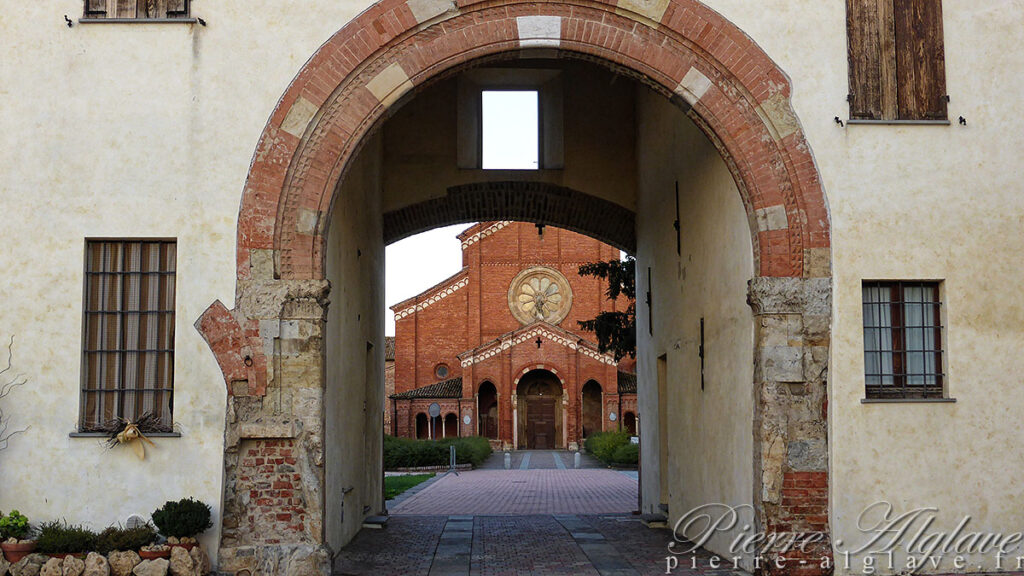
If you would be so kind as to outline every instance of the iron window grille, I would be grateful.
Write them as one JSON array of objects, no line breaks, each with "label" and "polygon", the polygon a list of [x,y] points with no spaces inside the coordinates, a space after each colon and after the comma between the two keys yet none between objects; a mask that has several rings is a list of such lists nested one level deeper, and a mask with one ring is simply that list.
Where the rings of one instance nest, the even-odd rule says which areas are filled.
[{"label": "iron window grille", "polygon": [[187,19],[190,15],[190,0],[84,0],[85,5],[84,14],[84,19]]},{"label": "iron window grille", "polygon": [[103,423],[117,417],[135,419],[148,412],[156,414],[168,428],[172,425],[176,262],[176,242],[172,240],[89,240],[86,244],[80,432],[96,431]]},{"label": "iron window grille", "polygon": [[863,282],[863,302],[866,399],[931,399],[943,397],[944,389],[941,308],[938,282]]}]

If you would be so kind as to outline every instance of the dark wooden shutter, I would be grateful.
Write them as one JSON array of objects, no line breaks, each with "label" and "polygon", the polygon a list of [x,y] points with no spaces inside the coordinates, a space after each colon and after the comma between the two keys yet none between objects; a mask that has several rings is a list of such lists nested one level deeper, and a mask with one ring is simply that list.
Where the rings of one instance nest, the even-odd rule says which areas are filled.
[{"label": "dark wooden shutter", "polygon": [[850,118],[877,120],[897,118],[897,96],[896,87],[897,65],[894,28],[893,0],[847,0],[850,98]]},{"label": "dark wooden shutter", "polygon": [[944,50],[941,0],[894,0],[895,14],[895,37],[897,49],[898,89],[898,108],[899,118],[912,120],[927,119],[947,119],[945,80]]},{"label": "dark wooden shutter", "polygon": [[137,0],[116,0],[116,14],[108,14],[108,17],[125,18],[137,18]]},{"label": "dark wooden shutter", "polygon": [[187,0],[166,0],[166,16],[169,18],[184,17],[188,17],[188,4]]},{"label": "dark wooden shutter", "polygon": [[85,17],[90,18],[102,18],[107,16],[107,0],[86,0],[85,7]]}]

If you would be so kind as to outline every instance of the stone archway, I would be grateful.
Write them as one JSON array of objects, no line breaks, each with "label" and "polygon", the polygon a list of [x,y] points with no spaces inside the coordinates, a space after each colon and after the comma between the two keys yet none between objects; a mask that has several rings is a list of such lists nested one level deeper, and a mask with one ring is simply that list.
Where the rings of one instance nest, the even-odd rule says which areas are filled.
[{"label": "stone archway", "polygon": [[[330,288],[324,278],[324,233],[337,185],[367,136],[388,112],[430,81],[475,60],[536,47],[555,49],[625,70],[680,106],[714,143],[732,171],[748,215],[757,274],[748,291],[757,326],[755,362],[755,504],[761,529],[828,532],[828,501],[802,499],[793,487],[828,485],[825,393],[831,307],[829,215],[814,160],[790,102],[789,79],[747,35],[697,0],[538,3],[514,0],[483,3],[410,0],[381,0],[340,30],[308,61],[279,101],[258,143],[243,194],[238,223],[236,300],[233,311],[216,301],[196,323],[222,368],[228,394],[221,570],[230,572],[316,574],[329,572],[328,550],[324,545],[322,350],[318,347]],[[246,458],[273,455],[296,461],[286,479],[296,493],[285,500],[251,492],[266,479],[246,467]],[[278,392],[275,402],[265,402],[270,389]]]}]

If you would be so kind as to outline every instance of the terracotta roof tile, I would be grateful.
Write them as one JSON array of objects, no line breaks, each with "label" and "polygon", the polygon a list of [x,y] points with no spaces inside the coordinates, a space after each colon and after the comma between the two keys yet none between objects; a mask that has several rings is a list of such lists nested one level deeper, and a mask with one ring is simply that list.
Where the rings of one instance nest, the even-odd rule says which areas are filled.
[{"label": "terracotta roof tile", "polygon": [[397,394],[392,395],[391,398],[400,399],[427,398],[462,398],[462,377],[457,377]]}]

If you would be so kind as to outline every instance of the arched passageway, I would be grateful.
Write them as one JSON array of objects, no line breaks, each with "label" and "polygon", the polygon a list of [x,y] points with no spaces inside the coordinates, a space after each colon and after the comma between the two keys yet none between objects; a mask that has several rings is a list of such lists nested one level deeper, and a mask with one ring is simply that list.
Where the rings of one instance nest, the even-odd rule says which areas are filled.
[{"label": "arched passageway", "polygon": [[529,372],[521,378],[516,388],[517,394],[516,412],[515,416],[517,431],[515,443],[518,449],[533,449],[548,450],[565,448],[563,437],[564,416],[563,397],[563,387],[557,376],[548,370],[538,369]]},{"label": "arched passageway", "polygon": [[582,436],[585,438],[596,432],[602,431],[603,427],[602,390],[600,385],[596,381],[590,380],[583,386],[581,407],[582,413]]},{"label": "arched passageway", "polygon": [[449,413],[444,417],[443,426],[443,437],[448,438],[458,437],[459,433],[458,416],[453,413]]},{"label": "arched passageway", "polygon": [[622,417],[622,429],[627,432],[631,435],[636,435],[637,431],[637,426],[636,415],[632,412],[625,412]]},{"label": "arched passageway", "polygon": [[[531,175],[463,172],[465,179],[440,178],[441,192],[396,185],[398,175],[427,182],[423,171],[397,170],[386,127],[408,120],[430,135],[432,126],[455,123],[457,115],[413,115],[416,101],[468,69],[531,58],[553,61],[571,74],[571,62],[592,63],[642,84],[640,117],[616,119],[634,127],[631,144],[674,138],[662,128],[703,135],[684,160],[719,162],[728,182],[693,165],[696,182],[730,191],[737,210],[721,216],[695,192],[676,201],[741,224],[744,234],[718,239],[732,269],[752,280],[744,295],[730,282],[728,296],[707,304],[710,320],[719,314],[729,336],[731,355],[710,360],[709,377],[724,383],[736,379],[728,371],[734,356],[756,359],[740,375],[755,386],[746,427],[755,429],[737,476],[754,479],[735,487],[753,506],[758,527],[828,532],[827,503],[801,508],[786,500],[782,485],[796,476],[828,485],[826,459],[786,457],[789,453],[826,452],[824,390],[829,333],[829,216],[810,149],[789,103],[791,89],[783,71],[743,32],[696,0],[623,6],[569,2],[538,4],[514,0],[425,10],[398,0],[382,0],[345,27],[312,57],[279,102],[256,148],[238,219],[237,292],[233,311],[216,301],[197,323],[223,370],[229,398],[221,569],[235,572],[271,565],[297,573],[327,573],[326,549],[340,547],[361,527],[362,516],[382,510],[379,452],[380,413],[342,419],[345,407],[383,405],[379,331],[371,320],[382,309],[380,264],[384,242],[475,214],[521,218],[576,229],[621,247],[635,248],[641,263],[637,281],[663,313],[637,307],[642,353],[638,361],[639,412],[646,430],[660,429],[658,404],[684,408],[693,392],[669,352],[694,339],[670,331],[693,324],[669,297],[687,245],[673,230],[672,174],[655,174],[657,147],[621,155],[566,150],[564,167]],[[291,523],[278,525],[275,506],[246,511],[247,484],[237,454],[272,442],[297,448],[303,485]],[[672,439],[652,432],[642,436],[644,512],[658,512],[661,454],[673,465]],[[714,238],[690,213],[674,211],[686,241]],[[632,186],[611,186],[609,178],[591,177],[592,185],[575,174],[603,169],[628,174]],[[665,500],[684,507],[690,490],[666,480]],[[515,206],[518,197],[531,197],[534,204],[571,207],[568,211]],[[625,141],[600,131],[584,140],[610,146]],[[608,83],[594,94],[621,103],[624,96]],[[658,386],[657,355],[665,355],[667,386]],[[602,213],[623,213],[612,230],[600,224]],[[600,128],[602,123],[566,116],[567,125]],[[657,121],[671,113],[685,120],[686,126]],[[614,120],[611,110],[588,110]],[[326,346],[335,361],[324,363]]]},{"label": "arched passageway", "polygon": [[416,414],[416,422],[415,426],[417,439],[430,439],[430,429],[428,416],[423,412]]},{"label": "arched passageway", "polygon": [[480,387],[478,395],[478,435],[485,438],[492,439],[498,438],[498,401],[496,387],[490,382],[484,382]]}]

